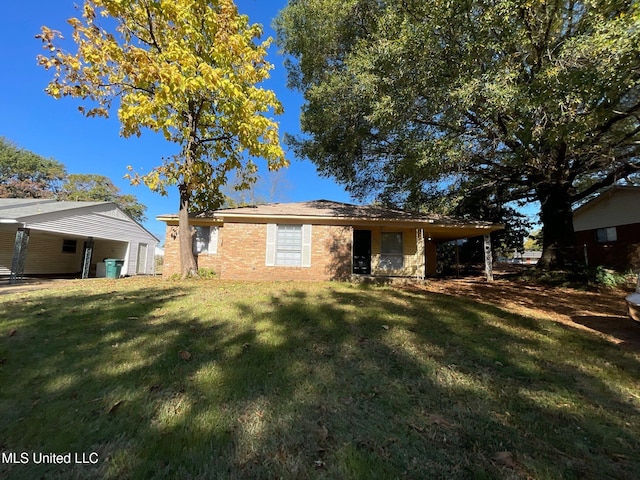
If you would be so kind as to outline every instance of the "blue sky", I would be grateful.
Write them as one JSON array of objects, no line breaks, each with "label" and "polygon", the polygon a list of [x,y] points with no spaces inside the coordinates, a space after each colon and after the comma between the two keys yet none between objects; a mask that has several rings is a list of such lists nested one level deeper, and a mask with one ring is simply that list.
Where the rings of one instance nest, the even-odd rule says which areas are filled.
[{"label": "blue sky", "polygon": [[[83,117],[77,110],[79,103],[71,99],[54,100],[43,92],[52,74],[37,65],[36,56],[43,52],[40,41],[34,37],[43,25],[61,31],[68,39],[70,30],[66,20],[79,14],[74,8],[74,3],[80,4],[83,0],[24,0],[20,2],[5,2],[0,20],[0,64],[4,67],[0,78],[0,135],[31,151],[63,163],[69,173],[93,173],[107,176],[125,193],[133,193],[147,208],[147,221],[144,226],[162,240],[164,236],[164,224],[154,219],[159,214],[178,212],[178,192],[174,187],[166,198],[151,192],[145,186],[133,187],[122,177],[127,173],[126,166],[131,165],[139,172],[146,172],[161,163],[161,159],[174,153],[177,148],[149,130],[140,137],[125,139],[119,136],[120,128],[115,111],[109,120]],[[287,152],[291,165],[280,174],[279,189],[274,201],[302,201],[322,198],[347,202],[353,201],[342,187],[329,179],[319,177],[313,164],[294,157],[292,152]],[[275,91],[285,108],[285,114],[278,117],[281,133],[298,133],[300,108],[302,104],[301,94],[286,89],[286,73],[282,58],[273,44],[267,58],[274,66],[271,79],[264,86]],[[265,29],[265,36],[276,36],[271,27],[272,20],[286,4],[286,0],[236,0],[240,12],[249,15],[251,23],[261,23]]]}]

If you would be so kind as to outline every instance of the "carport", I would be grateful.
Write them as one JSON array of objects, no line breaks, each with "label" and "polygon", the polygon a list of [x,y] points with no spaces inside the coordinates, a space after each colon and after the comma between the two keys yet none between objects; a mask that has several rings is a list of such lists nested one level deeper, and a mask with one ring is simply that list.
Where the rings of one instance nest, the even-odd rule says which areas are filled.
[{"label": "carport", "polygon": [[110,202],[61,202],[43,199],[0,199],[0,275],[9,275],[12,282],[16,282],[22,275],[75,276],[86,278],[104,275],[101,265],[105,258],[117,258],[125,261],[120,275],[154,274],[153,256],[158,239]]}]

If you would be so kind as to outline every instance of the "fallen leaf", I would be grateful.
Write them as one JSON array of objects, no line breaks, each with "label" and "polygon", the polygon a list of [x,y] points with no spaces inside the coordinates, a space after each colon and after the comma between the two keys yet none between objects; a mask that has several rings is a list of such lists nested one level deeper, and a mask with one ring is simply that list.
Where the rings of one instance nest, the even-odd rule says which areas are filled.
[{"label": "fallen leaf", "polygon": [[492,457],[496,462],[496,463],[500,464],[509,468],[515,468],[516,466],[512,453],[508,451],[504,451],[498,452]]},{"label": "fallen leaf", "polygon": [[188,361],[191,359],[191,355],[188,351],[184,350],[183,350],[179,352],[179,355],[182,360]]},{"label": "fallen leaf", "polygon": [[17,334],[17,330],[18,329],[14,328],[9,331],[8,336],[11,337],[15,336]]},{"label": "fallen leaf", "polygon": [[109,414],[113,414],[124,402],[124,400],[120,400],[111,406],[107,413]]},{"label": "fallen leaf", "polygon": [[318,436],[319,443],[320,442],[324,442],[328,437],[328,429],[323,425],[319,425]]},{"label": "fallen leaf", "polygon": [[424,433],[425,429],[421,427],[419,427],[414,424],[409,424],[409,428],[410,427],[420,433]]},{"label": "fallen leaf", "polygon": [[382,325],[382,328],[386,330],[389,330],[389,326],[387,325]]},{"label": "fallen leaf", "polygon": [[427,416],[429,423],[432,424],[443,426],[448,426],[449,424],[443,416],[438,414],[431,414]]}]

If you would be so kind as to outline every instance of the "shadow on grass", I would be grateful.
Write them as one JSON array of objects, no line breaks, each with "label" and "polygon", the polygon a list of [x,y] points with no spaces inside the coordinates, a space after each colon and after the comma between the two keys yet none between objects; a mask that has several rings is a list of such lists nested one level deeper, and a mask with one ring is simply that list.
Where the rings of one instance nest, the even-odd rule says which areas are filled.
[{"label": "shadow on grass", "polygon": [[593,315],[576,315],[571,318],[576,323],[585,326],[591,329],[613,337],[623,345],[640,351],[640,324],[627,316]]},{"label": "shadow on grass", "polygon": [[0,475],[9,478],[568,478],[640,478],[637,390],[639,363],[634,352],[619,352],[599,338],[509,313],[503,309],[440,294],[420,294],[383,288],[329,284],[316,286],[213,283],[163,284],[93,294],[68,292],[10,300],[11,319],[3,327],[17,332],[0,343],[1,378],[2,452],[99,452],[100,462],[95,465],[0,465]]}]

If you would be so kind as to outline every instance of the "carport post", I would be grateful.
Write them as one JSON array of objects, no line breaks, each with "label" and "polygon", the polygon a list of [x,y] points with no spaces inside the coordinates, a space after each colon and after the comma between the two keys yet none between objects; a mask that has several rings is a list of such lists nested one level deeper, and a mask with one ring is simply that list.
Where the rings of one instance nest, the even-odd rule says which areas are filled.
[{"label": "carport post", "polygon": [[492,263],[492,254],[490,234],[486,234],[484,237],[484,247],[485,267],[486,277],[488,282],[492,282],[494,280],[493,276]]},{"label": "carport post", "polygon": [[16,284],[22,276],[24,271],[24,267],[29,239],[30,229],[22,227],[19,227],[16,233],[12,262],[9,284]]},{"label": "carport post", "polygon": [[89,274],[92,255],[94,246],[93,237],[89,237],[87,241],[85,242],[84,247],[83,256],[82,279],[86,279],[89,278]]}]

